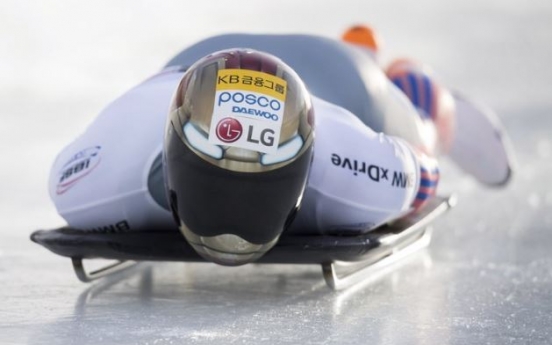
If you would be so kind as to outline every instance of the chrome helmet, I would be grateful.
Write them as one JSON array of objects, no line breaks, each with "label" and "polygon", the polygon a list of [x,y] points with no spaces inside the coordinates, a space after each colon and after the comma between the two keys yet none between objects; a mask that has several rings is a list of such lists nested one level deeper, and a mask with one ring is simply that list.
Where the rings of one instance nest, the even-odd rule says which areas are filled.
[{"label": "chrome helmet", "polygon": [[205,259],[224,265],[239,265],[255,261],[271,248],[292,220],[299,206],[306,183],[312,158],[314,130],[312,102],[304,84],[296,72],[275,56],[263,52],[242,48],[220,51],[206,56],[191,66],[184,75],[173,98],[164,140],[164,168],[167,192],[172,212],[180,230],[193,248]]}]

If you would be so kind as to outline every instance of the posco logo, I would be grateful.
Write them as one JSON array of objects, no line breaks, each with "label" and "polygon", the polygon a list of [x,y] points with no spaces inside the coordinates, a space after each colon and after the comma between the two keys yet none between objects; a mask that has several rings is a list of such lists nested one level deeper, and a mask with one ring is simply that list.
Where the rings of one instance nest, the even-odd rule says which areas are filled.
[{"label": "posco logo", "polygon": [[219,94],[218,102],[218,106],[231,101],[237,104],[243,103],[254,106],[258,106],[262,108],[267,108],[273,111],[279,111],[282,107],[282,103],[276,99],[270,99],[265,96],[258,96],[254,94],[249,93],[235,92],[228,92],[226,91]]}]

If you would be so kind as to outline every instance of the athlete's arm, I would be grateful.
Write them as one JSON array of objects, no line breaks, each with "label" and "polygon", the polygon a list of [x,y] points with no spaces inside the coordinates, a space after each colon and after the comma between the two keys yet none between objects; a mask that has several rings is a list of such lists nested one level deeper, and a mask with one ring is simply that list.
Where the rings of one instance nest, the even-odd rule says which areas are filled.
[{"label": "athlete's arm", "polygon": [[167,209],[162,180],[160,157],[166,116],[174,90],[182,75],[179,71],[173,70],[160,73],[127,92],[104,109],[82,135],[61,151],[52,168],[49,181],[49,189],[50,195],[59,213],[67,222],[69,226],[81,229],[100,229],[110,231],[125,231],[148,226],[172,226],[172,219]]},{"label": "athlete's arm", "polygon": [[435,160],[425,156],[414,149],[404,140],[373,131],[347,110],[321,100],[314,98],[313,103],[315,111],[315,149],[313,164],[301,208],[292,227],[292,231],[325,233],[337,232],[342,233],[346,232],[355,233],[363,232],[399,217],[422,205],[429,196],[434,194],[438,178],[438,172]]}]

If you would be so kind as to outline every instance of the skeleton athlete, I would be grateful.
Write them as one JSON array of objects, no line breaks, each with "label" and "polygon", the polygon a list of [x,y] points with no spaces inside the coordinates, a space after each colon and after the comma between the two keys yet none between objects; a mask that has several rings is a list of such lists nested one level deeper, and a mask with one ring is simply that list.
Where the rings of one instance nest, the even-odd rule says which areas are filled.
[{"label": "skeleton athlete", "polygon": [[[50,174],[49,191],[58,211],[71,227],[84,230],[131,232],[138,229],[178,227],[192,247],[207,260],[228,265],[236,265],[254,261],[274,246],[283,231],[310,234],[354,234],[363,233],[421,207],[435,192],[439,178],[436,155],[453,152],[460,157],[461,165],[484,183],[502,184],[511,176],[507,156],[497,158],[496,150],[489,153],[497,162],[483,163],[463,152],[454,124],[458,107],[453,96],[437,82],[423,66],[404,60],[397,61],[384,71],[374,59],[375,49],[353,43],[306,35],[253,35],[233,34],[209,38],[189,47],[172,59],[162,71],[125,93],[103,110],[86,131],[59,153]],[[491,166],[481,170],[481,164]]]}]

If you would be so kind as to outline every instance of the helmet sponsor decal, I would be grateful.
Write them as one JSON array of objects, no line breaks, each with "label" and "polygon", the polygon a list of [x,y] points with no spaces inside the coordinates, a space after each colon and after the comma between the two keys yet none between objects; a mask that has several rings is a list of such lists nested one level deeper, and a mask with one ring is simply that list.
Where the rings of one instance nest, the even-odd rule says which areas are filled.
[{"label": "helmet sponsor decal", "polygon": [[94,146],[82,150],[73,155],[62,168],[59,174],[59,179],[56,188],[56,194],[60,195],[63,194],[75,185],[76,183],[89,174],[98,166],[101,160],[99,153],[101,146]]},{"label": "helmet sponsor decal", "polygon": [[241,137],[243,130],[241,123],[236,119],[231,117],[227,117],[219,121],[216,127],[216,135],[218,139],[226,143],[232,143],[236,141]]},{"label": "helmet sponsor decal", "polygon": [[374,182],[382,182],[387,181],[392,187],[404,189],[412,189],[415,185],[415,178],[416,176],[414,172],[390,170],[389,168],[354,159],[347,157],[343,157],[335,153],[331,153],[331,161],[334,166],[351,171],[354,176],[362,176],[364,175]]},{"label": "helmet sponsor decal", "polygon": [[283,120],[287,87],[287,82],[281,78],[262,72],[239,69],[225,69],[218,71],[216,87],[215,101],[209,134],[209,142],[213,144],[239,147],[264,153],[274,153],[278,148],[281,128]]}]

